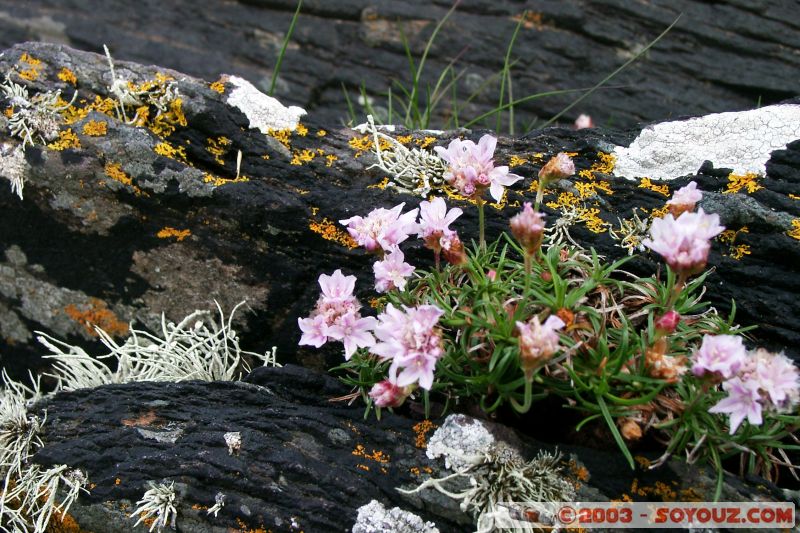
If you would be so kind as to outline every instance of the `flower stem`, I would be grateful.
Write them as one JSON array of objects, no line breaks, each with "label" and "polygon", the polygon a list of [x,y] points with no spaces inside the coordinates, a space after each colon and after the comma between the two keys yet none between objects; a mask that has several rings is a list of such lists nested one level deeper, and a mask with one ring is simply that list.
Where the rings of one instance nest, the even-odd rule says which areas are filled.
[{"label": "flower stem", "polygon": [[479,241],[481,250],[485,250],[485,228],[484,205],[484,201],[482,197],[478,197],[477,201],[479,220]]},{"label": "flower stem", "polygon": [[543,198],[544,187],[541,178],[538,182],[537,192],[534,207],[534,211],[538,211]]},{"label": "flower stem", "polygon": [[671,290],[667,303],[665,307],[665,311],[669,311],[673,309],[673,307],[676,302],[682,291],[685,287],[688,275],[683,272],[680,272],[674,286]]},{"label": "flower stem", "polygon": [[522,404],[516,401],[516,399],[512,397],[510,399],[512,406],[517,412],[521,413],[525,413],[529,411],[532,404],[532,387],[533,375],[526,373],[525,382],[524,395],[524,399]]}]

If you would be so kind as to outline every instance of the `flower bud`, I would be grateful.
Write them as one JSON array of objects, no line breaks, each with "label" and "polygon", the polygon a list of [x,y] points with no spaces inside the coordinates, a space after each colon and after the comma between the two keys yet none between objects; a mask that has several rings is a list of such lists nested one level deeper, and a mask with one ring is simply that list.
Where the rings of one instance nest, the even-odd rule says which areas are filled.
[{"label": "flower bud", "polygon": [[574,123],[574,129],[578,130],[586,128],[593,128],[594,124],[591,116],[584,114],[580,114],[577,118]]},{"label": "flower bud", "polygon": [[565,153],[561,152],[549,160],[540,170],[538,175],[541,185],[544,186],[553,181],[569,177],[575,174],[575,167],[573,162],[569,156]]},{"label": "flower bud", "polygon": [[558,331],[564,327],[565,323],[555,315],[551,315],[542,325],[538,316],[534,316],[532,320],[527,323],[521,322],[516,323],[519,334],[520,365],[527,376],[531,376],[533,371],[547,362],[560,348]]},{"label": "flower bud", "polygon": [[673,310],[671,310],[666,313],[656,320],[655,325],[657,332],[664,334],[670,334],[674,332],[678,325],[681,319],[680,314]]},{"label": "flower bud", "polygon": [[495,281],[497,274],[496,270],[492,269],[490,269],[487,273],[487,278],[491,281]]},{"label": "flower bud", "polygon": [[467,257],[463,245],[458,236],[454,231],[452,235],[441,238],[442,248],[442,252],[445,260],[454,265],[460,265],[467,262]]},{"label": "flower bud", "polygon": [[539,212],[534,212],[530,202],[525,202],[523,211],[519,213],[510,219],[511,232],[518,241],[524,250],[529,254],[534,254],[540,247],[543,239],[545,224],[543,219],[544,215]]},{"label": "flower bud", "polygon": [[619,421],[620,428],[620,432],[624,439],[628,441],[638,441],[642,436],[642,430],[639,424],[631,418],[624,418]]},{"label": "flower bud", "polygon": [[397,407],[401,405],[408,395],[407,387],[400,387],[388,379],[375,384],[370,391],[369,395],[373,400],[377,407]]},{"label": "flower bud", "polygon": [[672,197],[667,203],[670,212],[674,217],[678,217],[681,213],[693,211],[698,203],[702,198],[702,192],[698,190],[696,182],[693,181],[675,192]]}]

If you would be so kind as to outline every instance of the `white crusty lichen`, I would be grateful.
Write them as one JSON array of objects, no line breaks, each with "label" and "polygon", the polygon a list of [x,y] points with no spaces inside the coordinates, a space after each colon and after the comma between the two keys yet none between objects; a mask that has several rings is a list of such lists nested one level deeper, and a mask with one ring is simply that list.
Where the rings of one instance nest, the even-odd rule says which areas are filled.
[{"label": "white crusty lichen", "polygon": [[533,460],[525,461],[518,450],[504,441],[498,440],[480,421],[461,415],[450,415],[428,442],[428,456],[432,458],[444,457],[447,464],[455,473],[439,478],[430,478],[412,490],[398,489],[403,493],[412,495],[430,487],[459,502],[462,510],[471,514],[475,520],[478,533],[488,533],[495,530],[495,517],[502,515],[505,508],[502,504],[512,502],[553,502],[572,501],[575,495],[573,486],[562,471],[560,454],[541,451]]},{"label": "white crusty lichen", "polygon": [[[447,166],[444,160],[436,154],[417,148],[409,149],[392,137],[379,131],[375,124],[372,116],[368,115],[366,124],[354,128],[358,131],[369,133],[373,136],[373,152],[377,159],[377,163],[368,168],[378,168],[391,175],[395,181],[388,182],[387,187],[392,187],[427,198],[432,189],[444,184],[443,176]],[[381,149],[381,140],[389,144],[390,149]]]},{"label": "white crusty lichen", "polygon": [[0,176],[6,177],[10,182],[12,194],[17,194],[23,200],[24,174],[27,168],[23,145],[13,145],[9,143],[3,143],[0,147]]},{"label": "white crusty lichen", "polygon": [[168,525],[174,530],[176,526],[177,511],[176,504],[177,497],[173,481],[168,485],[163,483],[157,484],[153,482],[149,482],[150,487],[144,494],[141,500],[136,503],[137,507],[130,516],[133,517],[139,517],[134,527],[146,520],[153,519],[149,530],[151,533],[154,529],[160,532]]},{"label": "white crusty lichen", "polygon": [[225,441],[228,448],[229,455],[238,455],[241,449],[242,443],[241,432],[228,432],[223,435]]},{"label": "white crusty lichen", "polygon": [[260,130],[263,134],[268,134],[270,130],[294,130],[297,126],[301,117],[307,113],[301,107],[294,106],[286,107],[276,99],[258,90],[253,84],[242,78],[235,76],[229,76],[227,80],[234,88],[227,97],[227,104],[240,110],[249,119],[250,127]]},{"label": "white crusty lichen", "polygon": [[616,159],[613,175],[632,179],[647,177],[653,179],[668,180],[696,173],[705,161],[710,161],[718,168],[730,168],[737,174],[755,173],[763,175],[766,170],[765,166],[773,151],[784,148],[788,143],[800,138],[800,105],[785,104],[764,107],[748,111],[711,114],[685,120],[665,122],[646,127],[629,147],[616,147],[613,153]]},{"label": "white crusty lichen", "polygon": [[356,522],[352,529],[352,533],[440,533],[433,522],[425,521],[415,514],[396,507],[388,509],[380,502],[375,499],[359,508]]},{"label": "white crusty lichen", "polygon": [[[39,341],[52,352],[46,358],[54,360],[52,377],[57,379],[59,390],[73,390],[96,387],[101,385],[143,381],[162,381],[176,382],[188,380],[219,381],[232,381],[240,379],[250,368],[243,356],[259,360],[266,366],[276,366],[276,351],[274,347],[263,355],[240,349],[238,335],[232,327],[233,315],[246,302],[240,302],[231,312],[227,319],[217,303],[219,320],[214,320],[209,311],[194,311],[177,324],[170,322],[162,315],[160,336],[131,327],[129,338],[120,344],[101,328],[95,327],[100,340],[110,352],[97,358],[91,356],[80,347],[67,344],[41,332],[37,332]],[[112,365],[106,365],[102,359],[111,359]]]}]

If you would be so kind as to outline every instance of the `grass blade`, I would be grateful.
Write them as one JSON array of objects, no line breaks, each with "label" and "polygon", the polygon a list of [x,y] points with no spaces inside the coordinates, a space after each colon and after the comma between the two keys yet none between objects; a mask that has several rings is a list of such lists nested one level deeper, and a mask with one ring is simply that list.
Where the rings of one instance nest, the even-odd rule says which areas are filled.
[{"label": "grass blade", "polygon": [[278,76],[287,47],[292,35],[302,7],[302,0],[299,0],[298,4],[286,35],[282,44],[282,47],[276,62],[273,72],[270,85],[269,94],[271,96],[273,95]]}]

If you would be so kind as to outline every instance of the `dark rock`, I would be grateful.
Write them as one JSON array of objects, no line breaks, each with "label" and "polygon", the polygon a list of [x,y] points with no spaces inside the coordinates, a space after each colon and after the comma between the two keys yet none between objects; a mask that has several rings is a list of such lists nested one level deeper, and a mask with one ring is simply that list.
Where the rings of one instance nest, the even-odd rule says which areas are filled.
[{"label": "dark rock", "polygon": [[[442,29],[429,54],[421,83],[433,85],[452,59],[459,73],[458,95],[468,95],[485,85],[485,90],[459,114],[475,116],[497,106],[499,87],[498,77],[517,20],[527,8],[529,14],[513,49],[513,91],[515,98],[546,91],[590,88],[624,63],[682,14],[679,23],[655,48],[564,117],[569,123],[581,112],[592,114],[597,124],[624,127],[686,115],[745,109],[795,96],[798,38],[794,0],[717,2],[675,0],[668,3],[632,2],[625,0],[541,0],[535,2],[472,0],[462,2]],[[199,5],[191,0],[174,0],[169,3],[85,0],[1,0],[0,9],[0,49],[25,40],[43,40],[99,52],[106,43],[118,58],[146,64],[157,64],[213,81],[223,73],[241,75],[266,90],[297,1],[289,0],[209,1]],[[401,37],[404,33],[418,58],[437,24],[453,2],[349,0],[332,2],[306,1],[282,65],[276,94],[313,112],[320,122],[333,125],[348,117],[342,83],[355,99],[361,86],[385,108],[383,95],[395,79],[411,85]],[[577,92],[528,101],[517,108],[517,132],[534,120],[547,120],[575,99]],[[437,109],[435,123],[447,119],[448,105]]]},{"label": "dark rock", "polygon": [[[455,502],[430,489],[408,497],[395,488],[412,488],[428,477],[446,474],[440,460],[430,460],[422,447],[432,433],[413,428],[420,421],[386,412],[380,421],[364,420],[362,406],[329,401],[350,391],[333,378],[298,367],[259,368],[244,382],[130,383],[59,394],[37,407],[47,412],[43,446],[33,460],[44,465],[64,464],[85,469],[93,486],[69,511],[81,528],[98,533],[132,530],[131,503],[139,500],[150,482],[174,482],[178,496],[178,531],[223,531],[261,528],[277,531],[350,531],[359,507],[376,498],[388,507],[397,506],[434,522],[442,532],[467,530],[471,523]],[[655,471],[631,471],[618,452],[565,447],[565,474],[579,486],[577,501],[600,501],[627,496],[639,500],[710,498],[716,477],[703,468],[691,468],[674,461]],[[723,494],[723,501],[773,500],[780,495],[769,491],[760,479],[748,484],[728,477]],[[484,422],[496,437],[519,447],[525,457],[532,458],[539,449],[552,449],[528,439],[523,440],[507,428]],[[228,432],[241,432],[241,449],[231,455],[223,436]],[[206,513],[220,491],[226,496],[225,505],[216,517]]]}]

